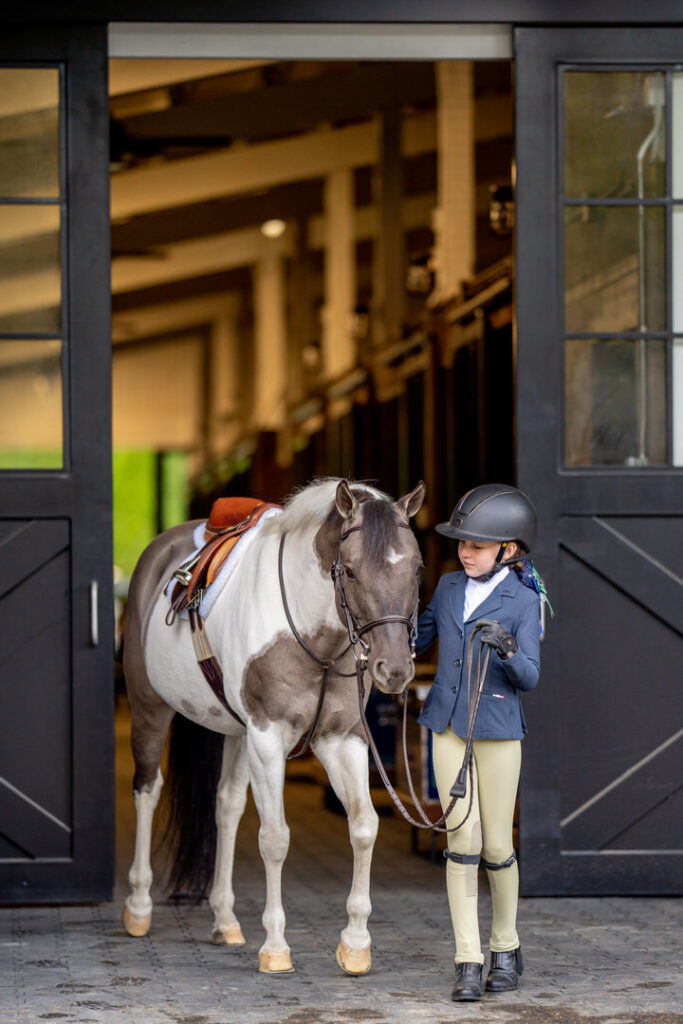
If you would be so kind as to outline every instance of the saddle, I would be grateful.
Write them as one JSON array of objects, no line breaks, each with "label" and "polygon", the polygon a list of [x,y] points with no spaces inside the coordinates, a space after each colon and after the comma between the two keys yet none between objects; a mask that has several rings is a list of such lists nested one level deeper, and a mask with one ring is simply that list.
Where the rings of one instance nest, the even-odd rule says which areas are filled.
[{"label": "saddle", "polygon": [[177,614],[193,604],[198,604],[206,589],[213,583],[229,555],[242,535],[255,525],[268,509],[282,507],[273,503],[267,503],[255,498],[229,497],[217,499],[213,504],[204,535],[205,544],[190,562],[180,566],[172,575],[177,581],[171,596],[172,609]]},{"label": "saddle", "polygon": [[244,726],[244,721],[228,702],[224,690],[222,670],[212,651],[199,609],[205,591],[215,579],[228,556],[241,536],[254,526],[268,509],[282,507],[276,504],[262,502],[258,498],[219,498],[213,504],[210,516],[205,528],[205,544],[194,556],[175,571],[172,578],[177,581],[171,596],[171,606],[165,620],[167,625],[172,626],[178,614],[184,610],[188,611],[192,642],[200,669],[216,697],[237,722]]}]

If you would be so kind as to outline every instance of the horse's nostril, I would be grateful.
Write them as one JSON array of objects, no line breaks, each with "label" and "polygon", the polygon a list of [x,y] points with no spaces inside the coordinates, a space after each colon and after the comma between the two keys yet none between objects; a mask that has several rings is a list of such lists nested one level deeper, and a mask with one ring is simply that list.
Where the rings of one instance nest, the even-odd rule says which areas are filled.
[{"label": "horse's nostril", "polygon": [[377,679],[382,682],[386,682],[388,679],[388,673],[386,667],[386,659],[376,659],[374,666],[374,674]]}]

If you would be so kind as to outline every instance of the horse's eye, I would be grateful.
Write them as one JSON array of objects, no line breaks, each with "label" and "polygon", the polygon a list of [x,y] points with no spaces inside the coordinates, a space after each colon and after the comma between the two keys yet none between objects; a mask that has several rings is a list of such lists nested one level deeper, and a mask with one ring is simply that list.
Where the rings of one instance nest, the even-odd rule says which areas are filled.
[{"label": "horse's eye", "polygon": [[355,580],[356,578],[354,572],[347,566],[345,566],[345,571],[346,577],[350,580]]}]

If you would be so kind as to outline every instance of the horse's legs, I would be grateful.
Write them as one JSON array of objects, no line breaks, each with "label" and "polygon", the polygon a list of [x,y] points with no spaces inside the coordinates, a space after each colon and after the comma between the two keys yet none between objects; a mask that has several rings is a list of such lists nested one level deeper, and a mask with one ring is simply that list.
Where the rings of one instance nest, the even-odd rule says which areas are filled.
[{"label": "horse's legs", "polygon": [[174,714],[173,710],[150,691],[144,701],[137,700],[129,693],[132,716],[131,725],[131,742],[135,765],[134,792],[137,820],[134,857],[128,878],[132,890],[125,902],[123,913],[123,925],[130,936],[139,937],[146,935],[151,924],[152,904],[150,893],[153,878],[150,857],[153,815],[163,786],[160,764],[167,732]]},{"label": "horse's legs", "polygon": [[260,819],[259,848],[265,866],[266,882],[266,903],[262,919],[267,936],[259,952],[259,971],[275,973],[293,971],[290,950],[285,938],[285,917],[281,895],[281,881],[282,867],[289,848],[289,829],[285,821],[283,796],[284,778],[284,751],[281,737],[274,726],[265,731],[250,730],[247,735],[248,758],[252,791]]},{"label": "horse's legs", "polygon": [[224,742],[222,767],[216,802],[217,848],[214,876],[209,902],[214,914],[212,939],[215,944],[243,944],[245,940],[239,923],[234,913],[234,894],[232,881],[236,833],[245,807],[249,778],[245,737],[226,737]]},{"label": "horse's legs", "polygon": [[350,839],[354,857],[352,886],[347,901],[348,924],[341,934],[341,940],[337,950],[337,962],[348,974],[365,974],[371,967],[371,938],[366,924],[371,911],[370,890],[370,871],[373,848],[378,828],[378,818],[371,801],[369,789],[367,746],[355,736],[348,736],[319,740],[315,745],[315,752],[326,770],[332,786],[347,811]]}]

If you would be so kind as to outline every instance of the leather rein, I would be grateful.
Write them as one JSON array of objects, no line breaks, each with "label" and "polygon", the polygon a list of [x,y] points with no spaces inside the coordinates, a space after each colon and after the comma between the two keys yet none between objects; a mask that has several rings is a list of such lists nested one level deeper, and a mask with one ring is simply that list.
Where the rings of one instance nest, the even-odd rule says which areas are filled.
[{"label": "leather rein", "polygon": [[[491,649],[488,645],[482,659],[482,643],[478,650],[476,668],[476,684],[472,685],[473,646],[479,627],[475,627],[469,641],[467,656],[468,700],[468,730],[465,753],[460,771],[451,789],[451,803],[436,822],[432,822],[421,805],[413,784],[407,747],[407,686],[403,693],[402,746],[406,776],[411,798],[420,820],[416,820],[407,809],[389,779],[366,718],[364,676],[368,663],[369,645],[362,637],[377,626],[396,622],[404,624],[408,630],[411,655],[414,659],[417,636],[418,596],[411,617],[395,615],[383,616],[361,625],[349,605],[345,584],[346,570],[343,559],[343,541],[353,532],[362,531],[363,527],[359,525],[340,532],[337,556],[330,573],[338,600],[344,615],[348,636],[348,643],[342,651],[332,658],[321,658],[305,642],[294,623],[287,600],[283,569],[285,534],[281,535],[278,557],[279,582],[284,611],[292,633],[299,644],[311,659],[323,668],[320,692],[314,719],[299,749],[287,755],[288,759],[300,757],[308,751],[318,724],[323,706],[330,672],[343,677],[356,676],[360,719],[377,768],[386,790],[404,819],[414,827],[445,833],[457,831],[465,823],[472,809],[474,792],[472,758],[472,747],[474,726],[489,664]],[[465,816],[456,826],[449,828],[444,826],[456,803],[466,793],[468,777],[470,793],[469,805]],[[341,672],[335,667],[350,651],[354,654],[355,672]],[[400,527],[410,529],[409,524],[399,523]]]}]

